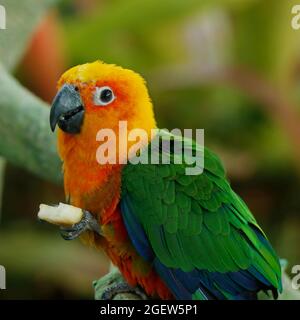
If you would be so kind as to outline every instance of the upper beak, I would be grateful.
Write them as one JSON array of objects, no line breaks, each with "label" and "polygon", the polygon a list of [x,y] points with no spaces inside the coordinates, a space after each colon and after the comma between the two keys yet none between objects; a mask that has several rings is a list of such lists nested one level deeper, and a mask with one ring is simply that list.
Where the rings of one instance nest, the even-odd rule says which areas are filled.
[{"label": "upper beak", "polygon": [[73,134],[79,133],[83,122],[84,114],[84,109],[82,101],[80,95],[78,91],[76,91],[75,86],[69,84],[65,84],[60,90],[55,97],[53,101],[50,113],[50,126],[52,131],[55,131],[56,124],[65,132]]}]

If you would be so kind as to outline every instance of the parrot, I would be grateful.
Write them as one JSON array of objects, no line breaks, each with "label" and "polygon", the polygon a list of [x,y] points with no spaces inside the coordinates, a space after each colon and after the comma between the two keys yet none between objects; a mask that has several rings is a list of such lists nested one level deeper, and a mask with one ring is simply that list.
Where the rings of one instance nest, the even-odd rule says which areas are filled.
[{"label": "parrot", "polygon": [[[85,213],[81,221],[68,228],[62,228],[61,233],[66,240],[71,240],[79,237],[84,243],[104,251],[113,264],[119,269],[129,288],[137,288],[151,298],[167,300],[256,300],[259,292],[272,293],[274,300],[282,290],[281,271],[279,259],[268,239],[245,203],[232,189],[226,175],[224,167],[217,155],[207,148],[199,145],[195,140],[174,134],[157,128],[152,102],[144,79],[137,72],[98,60],[70,68],[59,79],[55,96],[50,109],[50,125],[52,132],[57,128],[57,143],[58,153],[62,161],[65,194],[67,203],[83,209]],[[115,150],[118,160],[114,163],[99,163],[96,156],[99,145],[97,135],[100,129],[107,129],[115,134],[116,140],[121,146]],[[179,141],[183,148],[194,153],[201,149],[204,160],[202,173],[187,176],[185,169],[191,164],[184,160],[180,164],[173,145]],[[171,163],[142,163],[129,160],[150,150],[155,138],[151,132],[157,129],[160,142],[171,141],[169,151],[160,143],[153,149],[161,157],[168,154]],[[119,121],[126,121],[128,129],[142,128],[147,134],[142,136],[139,150],[128,152],[135,142],[123,143],[125,133],[119,130]],[[111,292],[117,292],[118,287],[112,287]]]}]

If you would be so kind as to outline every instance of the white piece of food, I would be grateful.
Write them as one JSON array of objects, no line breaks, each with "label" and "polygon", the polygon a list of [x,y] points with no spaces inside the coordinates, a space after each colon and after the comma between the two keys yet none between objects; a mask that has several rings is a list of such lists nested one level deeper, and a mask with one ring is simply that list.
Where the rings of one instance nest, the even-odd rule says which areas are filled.
[{"label": "white piece of food", "polygon": [[38,215],[38,218],[42,220],[46,221],[52,224],[63,226],[71,226],[77,223],[81,220],[83,216],[83,212],[82,209],[69,205],[60,202],[58,206],[51,206],[43,204],[40,204]]}]

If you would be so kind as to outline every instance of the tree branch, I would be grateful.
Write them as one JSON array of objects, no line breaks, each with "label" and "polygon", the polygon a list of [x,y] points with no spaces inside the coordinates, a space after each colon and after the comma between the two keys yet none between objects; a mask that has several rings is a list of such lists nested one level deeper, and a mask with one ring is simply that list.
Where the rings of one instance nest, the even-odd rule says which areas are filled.
[{"label": "tree branch", "polygon": [[49,125],[49,106],[36,97],[23,87],[10,75],[6,71],[1,65],[0,67],[0,110],[1,114],[0,121],[0,155],[4,157],[9,161],[16,165],[24,168],[45,179],[58,183],[62,181],[61,168],[61,163],[58,157],[55,143],[56,137],[51,133]]},{"label": "tree branch", "polygon": [[[106,290],[117,285],[126,283],[124,279],[120,273],[117,269],[113,268],[108,274],[98,280],[94,281],[93,284],[95,292],[95,300],[101,300],[104,298],[102,298]],[[127,292],[125,293],[118,293],[111,299],[114,300],[140,300],[140,297],[132,292]]]}]

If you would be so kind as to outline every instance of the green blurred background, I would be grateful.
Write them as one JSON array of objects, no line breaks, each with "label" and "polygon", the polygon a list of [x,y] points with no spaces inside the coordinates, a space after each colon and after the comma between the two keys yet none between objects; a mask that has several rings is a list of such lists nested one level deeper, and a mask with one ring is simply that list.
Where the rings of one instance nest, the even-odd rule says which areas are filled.
[{"label": "green blurred background", "polygon": [[[28,0],[24,1],[8,0],[3,2],[7,9],[7,30],[0,32],[0,61],[23,85],[46,102],[50,102],[54,95],[56,82],[62,72],[71,66],[99,59],[138,71],[146,78],[154,103],[159,127],[174,128],[205,128],[205,145],[217,152],[225,164],[232,186],[244,199],[269,237],[281,258],[289,260],[289,269],[295,264],[300,264],[300,196],[300,32],[291,28],[291,8],[298,1],[276,0],[63,0]],[[64,242],[57,229],[38,222],[36,216],[40,203],[56,203],[64,200],[63,188],[1,158],[2,202],[0,232],[0,264],[7,268],[7,290],[0,291],[0,298],[93,299],[92,281],[107,273],[110,264],[102,254],[82,245],[79,241]]]}]

